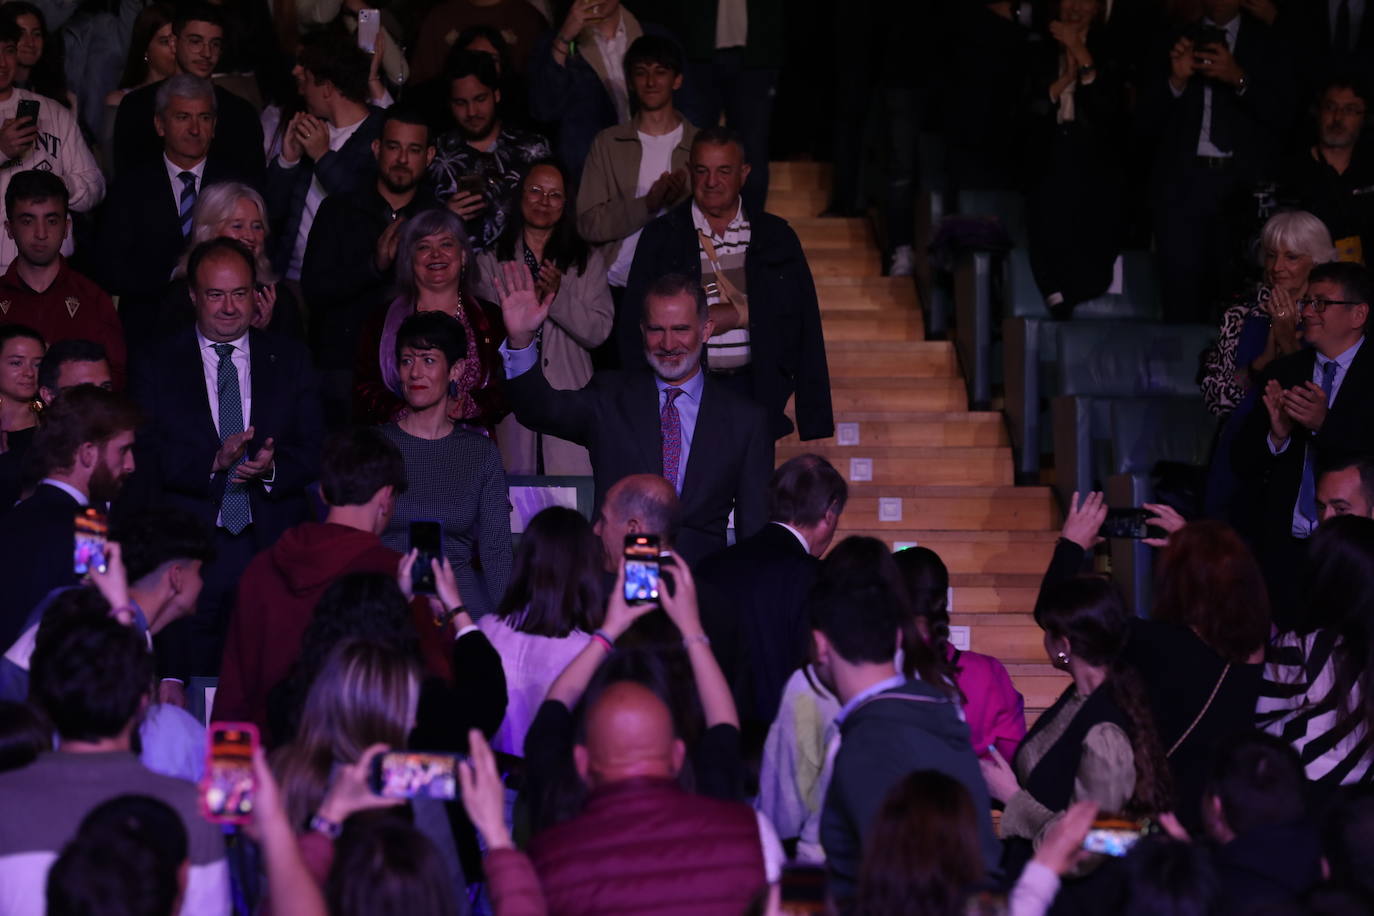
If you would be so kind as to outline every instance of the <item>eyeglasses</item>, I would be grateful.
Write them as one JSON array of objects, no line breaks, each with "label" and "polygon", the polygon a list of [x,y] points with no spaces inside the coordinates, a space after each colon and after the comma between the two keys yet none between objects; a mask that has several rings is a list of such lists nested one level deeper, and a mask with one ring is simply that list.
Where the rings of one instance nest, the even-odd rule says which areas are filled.
[{"label": "eyeglasses", "polygon": [[1340,105],[1332,103],[1324,103],[1321,107],[1321,111],[1326,114],[1337,114],[1349,117],[1363,117],[1366,113],[1365,107],[1361,105],[1351,104]]},{"label": "eyeglasses", "polygon": [[1305,297],[1297,300],[1297,304],[1300,309],[1305,309],[1310,308],[1318,314],[1322,314],[1329,306],[1336,305],[1350,306],[1358,304],[1362,304],[1358,301],[1348,300],[1336,300],[1323,298],[1309,297]]},{"label": "eyeglasses", "polygon": [[542,198],[551,203],[558,204],[564,202],[565,196],[562,191],[555,189],[546,189],[532,185],[525,188],[525,196],[533,200]]}]

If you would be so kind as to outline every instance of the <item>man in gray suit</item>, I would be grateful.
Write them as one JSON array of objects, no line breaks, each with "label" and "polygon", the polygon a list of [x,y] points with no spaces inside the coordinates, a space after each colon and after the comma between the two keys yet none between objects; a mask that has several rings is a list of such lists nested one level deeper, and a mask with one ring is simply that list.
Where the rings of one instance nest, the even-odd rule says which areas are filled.
[{"label": "man in gray suit", "polygon": [[544,377],[535,335],[548,313],[549,301],[539,301],[525,265],[508,262],[495,280],[508,336],[501,348],[506,369],[508,398],[520,422],[529,428],[584,445],[590,451],[598,507],[613,484],[630,474],[660,474],[672,484],[682,503],[682,526],[676,546],[690,564],[725,545],[727,521],[733,509],[738,537],[748,537],[765,524],[768,484],[775,454],[764,409],[709,377],[701,368],[703,345],[714,330],[700,284],[682,275],[667,274],[648,289],[641,325],[646,359],[651,369],[599,373],[581,390],[555,391]]}]

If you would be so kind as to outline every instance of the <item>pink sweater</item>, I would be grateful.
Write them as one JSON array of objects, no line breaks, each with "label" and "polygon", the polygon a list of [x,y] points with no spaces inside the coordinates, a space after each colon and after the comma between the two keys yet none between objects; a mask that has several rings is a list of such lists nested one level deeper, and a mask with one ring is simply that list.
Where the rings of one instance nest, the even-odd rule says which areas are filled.
[{"label": "pink sweater", "polygon": [[964,709],[975,753],[986,757],[988,745],[995,745],[1004,759],[1011,761],[1026,732],[1023,698],[1015,688],[1004,666],[994,657],[974,652],[958,652],[952,645],[946,645],[947,656],[955,661],[957,686],[967,699]]}]

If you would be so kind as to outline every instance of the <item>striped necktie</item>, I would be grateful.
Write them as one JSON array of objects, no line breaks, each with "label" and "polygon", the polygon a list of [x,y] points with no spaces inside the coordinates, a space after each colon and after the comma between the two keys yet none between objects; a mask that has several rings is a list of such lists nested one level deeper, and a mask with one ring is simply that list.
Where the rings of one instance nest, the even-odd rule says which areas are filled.
[{"label": "striped necktie", "polygon": [[682,433],[680,417],[674,402],[684,391],[680,388],[671,386],[664,389],[664,404],[661,410],[660,423],[662,442],[662,455],[663,475],[680,495],[681,489],[679,478],[679,469],[682,447]]},{"label": "striped necktie", "polygon": [[192,225],[192,212],[197,197],[196,180],[195,173],[188,171],[182,171],[177,176],[183,184],[179,197],[179,212],[181,232],[184,238],[190,236]]}]

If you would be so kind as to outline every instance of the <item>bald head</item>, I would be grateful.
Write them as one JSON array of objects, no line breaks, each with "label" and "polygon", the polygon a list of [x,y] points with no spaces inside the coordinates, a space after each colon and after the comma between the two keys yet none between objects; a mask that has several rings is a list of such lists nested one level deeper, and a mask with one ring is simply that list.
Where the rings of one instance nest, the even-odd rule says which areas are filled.
[{"label": "bald head", "polygon": [[585,744],[575,747],[575,760],[579,774],[588,786],[593,787],[637,777],[674,778],[683,764],[684,744],[675,737],[671,714],[666,704],[648,688],[635,682],[624,681],[611,684],[587,711]]},{"label": "bald head", "polygon": [[596,524],[596,531],[603,544],[608,571],[616,571],[623,549],[626,534],[657,534],[665,548],[673,545],[680,523],[680,506],[675,490],[662,476],[648,474],[638,474],[623,478],[611,487],[604,500]]}]

